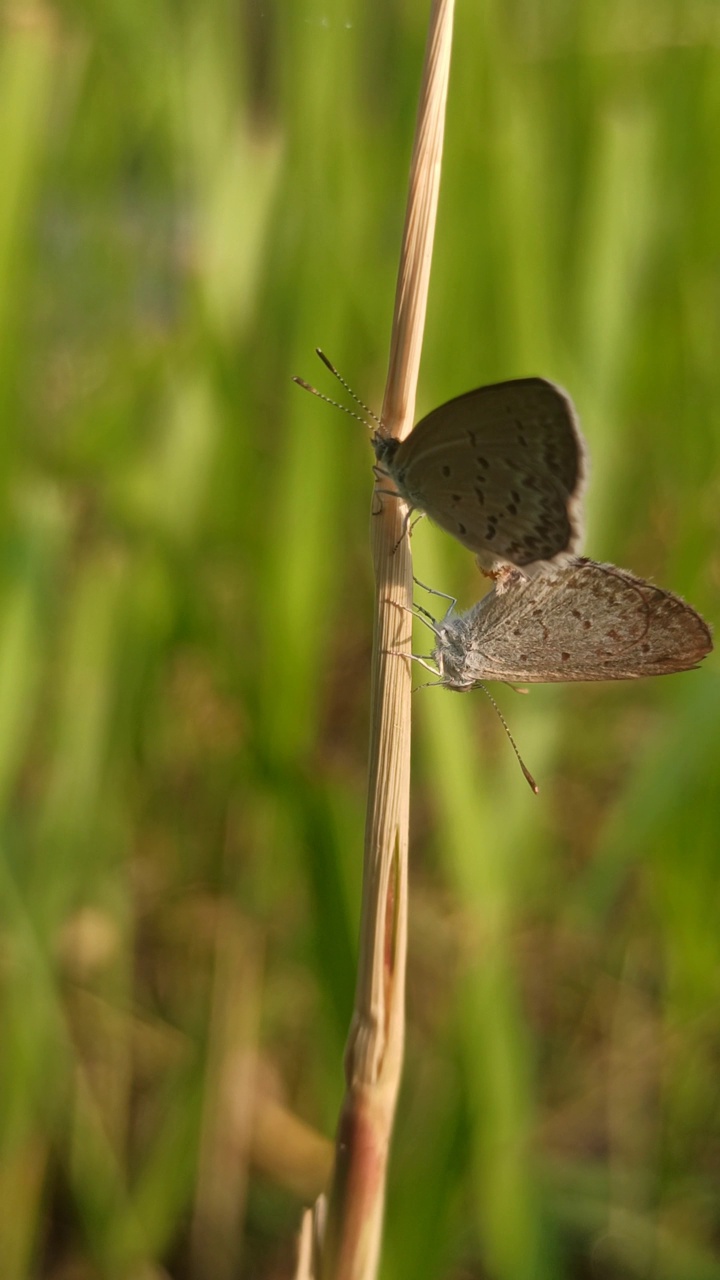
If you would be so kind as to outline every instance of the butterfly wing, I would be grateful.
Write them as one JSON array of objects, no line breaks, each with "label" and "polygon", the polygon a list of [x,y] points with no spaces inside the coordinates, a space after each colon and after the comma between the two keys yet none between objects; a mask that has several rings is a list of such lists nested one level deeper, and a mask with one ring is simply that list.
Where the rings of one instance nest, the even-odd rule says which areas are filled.
[{"label": "butterfly wing", "polygon": [[403,441],[387,455],[384,463],[399,492],[413,507],[426,512],[431,519],[477,554],[482,567],[490,568],[509,563],[520,567],[577,552],[582,535],[581,508],[586,452],[570,400],[553,384],[538,378],[528,378],[478,388],[444,404],[423,418]]},{"label": "butterfly wing", "polygon": [[612,565],[576,559],[545,576],[527,581],[517,574],[503,590],[493,589],[475,608],[461,618],[465,651],[464,677],[530,683],[631,679],[692,669],[713,649],[710,630],[700,615],[680,598]]}]

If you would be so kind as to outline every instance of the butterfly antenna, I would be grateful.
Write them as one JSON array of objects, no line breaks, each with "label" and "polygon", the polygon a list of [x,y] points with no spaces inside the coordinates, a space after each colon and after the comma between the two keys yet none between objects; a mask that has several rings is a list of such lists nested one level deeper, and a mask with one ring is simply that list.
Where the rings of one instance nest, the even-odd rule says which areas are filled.
[{"label": "butterfly antenna", "polygon": [[303,389],[332,406],[340,410],[357,421],[370,430],[375,430],[373,423],[367,421],[358,414],[340,403],[322,393],[317,389],[299,376],[293,376],[292,380]]},{"label": "butterfly antenna", "polygon": [[359,397],[335,367],[326,355],[320,348],[316,348],[316,353],[328,369],[335,377],[350,396],[369,416],[376,423],[378,427],[382,428],[382,424],[381,420]]},{"label": "butterfly antenna", "polygon": [[491,694],[484,684],[479,682],[479,686],[486,695],[494,708],[496,712],[512,746],[521,769],[525,778],[534,794],[538,795],[539,791],[538,785],[522,759],[519,750],[499,707]]}]

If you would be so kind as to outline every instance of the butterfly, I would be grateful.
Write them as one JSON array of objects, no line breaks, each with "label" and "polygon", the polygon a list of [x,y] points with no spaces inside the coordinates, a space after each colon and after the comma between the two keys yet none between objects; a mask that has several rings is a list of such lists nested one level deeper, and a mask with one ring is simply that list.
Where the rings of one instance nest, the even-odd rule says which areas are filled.
[{"label": "butterfly", "polygon": [[379,469],[387,474],[400,496],[475,553],[482,569],[493,571],[505,565],[535,569],[576,553],[582,540],[582,500],[588,456],[571,400],[556,385],[541,378],[525,378],[477,388],[441,405],[419,421],[403,441],[376,431],[372,441]]},{"label": "butterfly", "polygon": [[455,614],[455,600],[440,623],[423,617],[434,633],[436,642],[431,656],[441,685],[457,691],[472,690],[486,680],[527,683],[622,680],[694,669],[713,647],[710,629],[700,614],[679,597],[615,566],[578,558],[530,580],[514,571],[496,584],[481,601],[465,613]]},{"label": "butterfly", "polygon": [[[421,511],[475,554],[482,569],[492,572],[509,565],[532,573],[576,554],[582,541],[582,499],[587,469],[587,451],[571,399],[553,383],[535,376],[476,388],[441,405],[419,421],[404,440],[388,434],[383,424],[359,399],[320,349],[318,355],[352,397],[377,423],[372,439],[378,473],[395,487],[390,491],[405,501],[411,510]],[[306,390],[357,417],[299,378],[293,379]]]}]

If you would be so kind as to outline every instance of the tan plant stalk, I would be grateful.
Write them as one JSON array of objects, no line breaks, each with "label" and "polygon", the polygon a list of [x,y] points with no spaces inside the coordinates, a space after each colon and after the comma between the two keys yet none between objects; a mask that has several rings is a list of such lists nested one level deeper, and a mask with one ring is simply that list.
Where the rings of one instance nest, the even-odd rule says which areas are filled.
[{"label": "tan plant stalk", "polygon": [[[327,1280],[371,1280],[376,1274],[380,1248],[387,1163],[403,1059],[407,913],[410,762],[410,626],[404,609],[412,604],[412,566],[404,503],[375,491],[371,519],[371,540],[376,586],[369,772],[359,964],[354,1010],[345,1059],[347,1086],[338,1125],[334,1170],[326,1208],[319,1205],[303,1224],[303,1248],[299,1274]],[[386,431],[403,439],[412,429],[438,198],[451,44],[454,0],[433,0],[412,159],[408,201],[397,285],[389,365],[382,415]],[[312,1234],[317,1245],[313,1251],[308,1245]],[[380,481],[376,489],[387,489],[388,482]]]}]

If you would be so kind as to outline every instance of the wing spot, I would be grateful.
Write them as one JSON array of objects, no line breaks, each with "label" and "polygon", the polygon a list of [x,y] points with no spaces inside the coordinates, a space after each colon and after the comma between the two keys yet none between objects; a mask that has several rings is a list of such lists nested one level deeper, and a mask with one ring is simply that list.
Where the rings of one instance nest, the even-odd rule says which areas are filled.
[{"label": "wing spot", "polygon": [[442,473],[445,477],[449,477],[451,474],[451,468],[447,465],[443,465],[442,469]]},{"label": "wing spot", "polygon": [[570,656],[569,652],[563,651],[561,655],[562,661],[565,662],[569,661],[570,657]]},{"label": "wing spot", "polygon": [[512,515],[517,515],[517,507],[515,503],[509,503],[506,507],[506,511]]},{"label": "wing spot", "polygon": [[458,523],[458,531],[462,536],[466,536],[467,532],[467,529],[465,525],[461,523]]},{"label": "wing spot", "polygon": [[484,494],[483,490],[476,486],[475,488],[475,492],[477,496],[479,502],[481,506],[484,505]]}]

